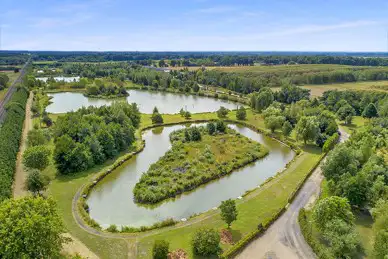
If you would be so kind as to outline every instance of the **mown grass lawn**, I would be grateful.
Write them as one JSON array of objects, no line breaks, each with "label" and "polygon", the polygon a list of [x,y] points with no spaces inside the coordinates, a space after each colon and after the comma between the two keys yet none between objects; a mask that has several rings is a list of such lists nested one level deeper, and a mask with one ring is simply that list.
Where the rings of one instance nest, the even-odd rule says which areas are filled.
[{"label": "mown grass lawn", "polygon": [[[49,186],[49,193],[57,200],[59,209],[63,216],[66,227],[71,234],[80,240],[101,258],[127,258],[137,252],[138,258],[150,258],[152,245],[155,239],[164,239],[169,241],[171,250],[182,248],[188,252],[190,257],[193,257],[190,245],[192,236],[196,230],[204,226],[220,229],[225,228],[226,224],[220,218],[218,211],[209,211],[186,222],[177,224],[176,226],[164,228],[138,234],[130,234],[113,238],[106,238],[87,233],[77,225],[72,214],[72,200],[76,192],[98,172],[114,162],[111,160],[100,166],[78,174],[74,176],[66,176],[56,177]],[[232,224],[232,234],[235,241],[257,228],[258,223],[267,223],[278,210],[286,205],[289,197],[319,160],[321,153],[317,147],[307,146],[302,154],[284,172],[268,183],[238,201],[238,209],[239,213],[238,220]],[[163,115],[164,123],[178,123],[199,120],[208,120],[217,119],[216,113],[203,113],[201,114],[192,114],[191,120],[187,120],[178,114],[170,115]],[[260,114],[256,114],[247,109],[247,123],[268,132],[264,127],[264,123]],[[152,125],[150,115],[142,114],[142,128]],[[53,165],[44,171],[53,177],[55,173],[55,169]],[[228,119],[235,119],[235,112],[233,111],[228,114]],[[50,115],[55,120],[59,115]],[[224,250],[230,246],[223,245]]]}]

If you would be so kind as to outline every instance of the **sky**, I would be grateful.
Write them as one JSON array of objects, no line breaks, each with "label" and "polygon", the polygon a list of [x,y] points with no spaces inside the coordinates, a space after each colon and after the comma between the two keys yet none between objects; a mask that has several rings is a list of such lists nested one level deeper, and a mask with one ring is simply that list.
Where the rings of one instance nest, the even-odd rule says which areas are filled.
[{"label": "sky", "polygon": [[384,0],[265,0],[151,0],[17,0],[0,0],[1,50],[59,50],[72,51],[76,50],[103,51],[379,51],[388,52],[388,1]]}]

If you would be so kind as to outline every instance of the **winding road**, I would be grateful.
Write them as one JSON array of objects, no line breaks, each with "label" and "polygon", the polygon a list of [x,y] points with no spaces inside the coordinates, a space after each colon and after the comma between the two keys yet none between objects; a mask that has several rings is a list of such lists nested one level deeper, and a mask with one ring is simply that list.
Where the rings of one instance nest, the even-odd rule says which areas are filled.
[{"label": "winding road", "polygon": [[[321,167],[319,166],[311,175],[293,201],[289,206],[287,210],[279,219],[275,221],[263,235],[249,244],[246,248],[237,255],[236,258],[245,259],[259,258],[276,259],[305,259],[316,258],[316,256],[309,245],[305,241],[298,222],[298,216],[300,209],[312,204],[318,197],[320,193],[320,187],[323,177],[321,173]],[[340,129],[341,135],[340,141],[343,142],[350,136],[346,132]]]}]

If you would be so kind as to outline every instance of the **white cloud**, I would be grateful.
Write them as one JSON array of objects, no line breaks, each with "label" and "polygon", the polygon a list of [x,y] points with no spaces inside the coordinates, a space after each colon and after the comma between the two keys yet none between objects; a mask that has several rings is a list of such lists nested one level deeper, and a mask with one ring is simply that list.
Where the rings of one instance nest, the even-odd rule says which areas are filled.
[{"label": "white cloud", "polygon": [[41,28],[39,29],[50,28],[54,28],[68,26],[76,25],[85,22],[89,20],[93,17],[91,14],[85,13],[76,13],[75,15],[67,17],[45,17],[31,18],[30,21],[30,27]]},{"label": "white cloud", "polygon": [[215,14],[231,12],[236,10],[237,9],[236,7],[228,6],[213,6],[215,7],[211,7],[200,9],[198,9],[197,12],[207,14]]}]

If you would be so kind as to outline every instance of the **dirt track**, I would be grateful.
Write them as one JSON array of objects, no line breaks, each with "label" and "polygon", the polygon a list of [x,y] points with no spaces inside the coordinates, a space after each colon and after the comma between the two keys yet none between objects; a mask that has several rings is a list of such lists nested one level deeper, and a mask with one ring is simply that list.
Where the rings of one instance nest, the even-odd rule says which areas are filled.
[{"label": "dirt track", "polygon": [[31,91],[29,98],[26,104],[26,110],[24,124],[23,129],[19,152],[17,156],[16,166],[14,178],[13,191],[13,197],[16,198],[25,196],[27,193],[24,187],[25,183],[26,176],[27,174],[22,163],[22,156],[27,146],[27,134],[32,128],[31,111],[31,107],[34,95]]}]

